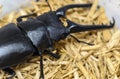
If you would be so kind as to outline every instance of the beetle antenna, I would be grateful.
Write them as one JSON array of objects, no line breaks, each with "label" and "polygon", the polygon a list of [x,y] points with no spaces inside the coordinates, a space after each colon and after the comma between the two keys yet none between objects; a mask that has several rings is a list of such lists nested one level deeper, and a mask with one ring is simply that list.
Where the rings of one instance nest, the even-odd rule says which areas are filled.
[{"label": "beetle antenna", "polygon": [[80,42],[91,46],[95,44],[93,44],[82,41],[78,39],[74,36],[70,34],[70,36],[76,40],[76,41],[80,43]]},{"label": "beetle antenna", "polygon": [[52,9],[48,0],[46,0],[47,3],[50,9],[51,12],[52,10]]},{"label": "beetle antenna", "polygon": [[[52,10],[52,9],[48,0],[45,0],[47,3],[50,9],[51,12]],[[36,0],[37,3],[39,0]]]}]

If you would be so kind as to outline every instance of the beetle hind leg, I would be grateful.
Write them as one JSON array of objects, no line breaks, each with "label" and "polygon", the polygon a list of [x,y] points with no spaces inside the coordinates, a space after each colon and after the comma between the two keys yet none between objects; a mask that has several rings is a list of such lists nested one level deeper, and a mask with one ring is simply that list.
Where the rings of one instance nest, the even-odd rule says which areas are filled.
[{"label": "beetle hind leg", "polygon": [[7,79],[12,79],[15,75],[16,74],[14,70],[13,72],[13,70],[9,68],[6,68],[2,70],[4,71],[11,75],[10,77],[6,78]]}]

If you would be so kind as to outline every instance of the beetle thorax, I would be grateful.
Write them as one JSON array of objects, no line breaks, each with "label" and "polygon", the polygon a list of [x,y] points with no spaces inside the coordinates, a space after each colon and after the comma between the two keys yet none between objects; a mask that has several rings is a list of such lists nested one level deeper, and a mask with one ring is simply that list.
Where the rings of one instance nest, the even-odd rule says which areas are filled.
[{"label": "beetle thorax", "polygon": [[48,31],[51,39],[55,41],[58,41],[62,39],[65,39],[67,35],[69,35],[68,31],[63,24],[59,18],[54,11],[50,11],[52,12],[48,12],[44,14],[37,17],[37,19],[43,22],[47,28]]}]

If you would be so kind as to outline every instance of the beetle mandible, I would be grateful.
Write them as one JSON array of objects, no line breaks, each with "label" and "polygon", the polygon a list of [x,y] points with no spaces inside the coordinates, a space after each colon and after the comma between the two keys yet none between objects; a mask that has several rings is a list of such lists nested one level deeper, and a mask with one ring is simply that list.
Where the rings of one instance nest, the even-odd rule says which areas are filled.
[{"label": "beetle mandible", "polygon": [[[58,9],[55,11],[50,10],[50,11],[38,16],[34,18],[23,21],[22,18],[26,18],[30,16],[34,16],[36,13],[31,14],[23,16],[18,17],[17,20],[17,24],[13,23],[11,23],[7,25],[0,29],[0,69],[1,69],[7,72],[12,75],[7,79],[12,79],[12,78],[15,74],[15,73],[10,67],[18,64],[23,61],[24,61],[30,57],[35,53],[39,54],[40,58],[40,74],[42,79],[44,79],[43,65],[42,56],[45,53],[43,52],[47,52],[50,55],[56,58],[60,58],[59,57],[57,54],[53,54],[52,51],[53,48],[54,50],[54,43],[64,39],[69,35],[72,33],[87,31],[91,30],[102,29],[106,29],[114,27],[115,21],[113,18],[113,23],[110,22],[110,25],[81,25],[71,21],[70,20],[66,18],[66,12],[68,9],[75,8],[80,8],[80,7],[84,8],[88,8],[92,6],[92,4],[70,4],[72,5],[67,5]],[[66,19],[67,24],[66,28],[60,19],[61,17]],[[47,0],[46,1],[50,8],[50,6],[48,2]],[[75,37],[71,35],[73,38],[77,39]],[[87,44],[89,44],[88,42]]]}]

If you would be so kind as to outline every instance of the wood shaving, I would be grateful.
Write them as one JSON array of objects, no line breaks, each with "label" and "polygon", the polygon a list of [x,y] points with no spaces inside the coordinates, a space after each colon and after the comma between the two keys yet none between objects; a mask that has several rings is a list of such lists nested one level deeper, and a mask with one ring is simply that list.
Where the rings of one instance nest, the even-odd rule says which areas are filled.
[{"label": "wood shaving", "polygon": [[[77,41],[70,37],[64,40],[57,43],[56,44],[55,48],[58,49],[58,53],[61,55],[60,59],[54,59],[47,55],[44,55],[44,67],[45,79],[120,79],[120,31],[115,28],[111,29],[89,31],[78,33],[73,34],[74,36],[83,41],[88,42],[93,44],[95,45],[91,46],[82,43],[78,43]],[[109,20],[106,16],[105,11],[103,7],[98,8],[98,0],[49,0],[50,5],[53,11],[57,10],[58,8],[63,6],[64,5],[80,3],[80,4],[87,3],[93,3],[93,5],[91,8],[87,8],[71,9],[71,10],[67,12],[67,17],[73,21],[80,24],[84,24],[88,25],[93,24],[98,25],[105,24],[109,24]],[[31,57],[30,59],[25,61],[25,62],[14,67],[11,67],[15,70],[16,74],[16,76],[12,79],[39,79],[40,73],[40,67],[39,56],[34,56],[36,57]],[[12,22],[16,23],[16,19],[17,17],[35,12],[39,15],[49,11],[50,9],[47,4],[44,0],[42,0],[38,2],[31,2],[34,6],[22,9],[18,12],[13,12],[5,16],[1,19],[0,20],[0,27],[2,27]],[[9,75],[4,72],[1,69],[0,74],[0,79],[6,79]]]}]

